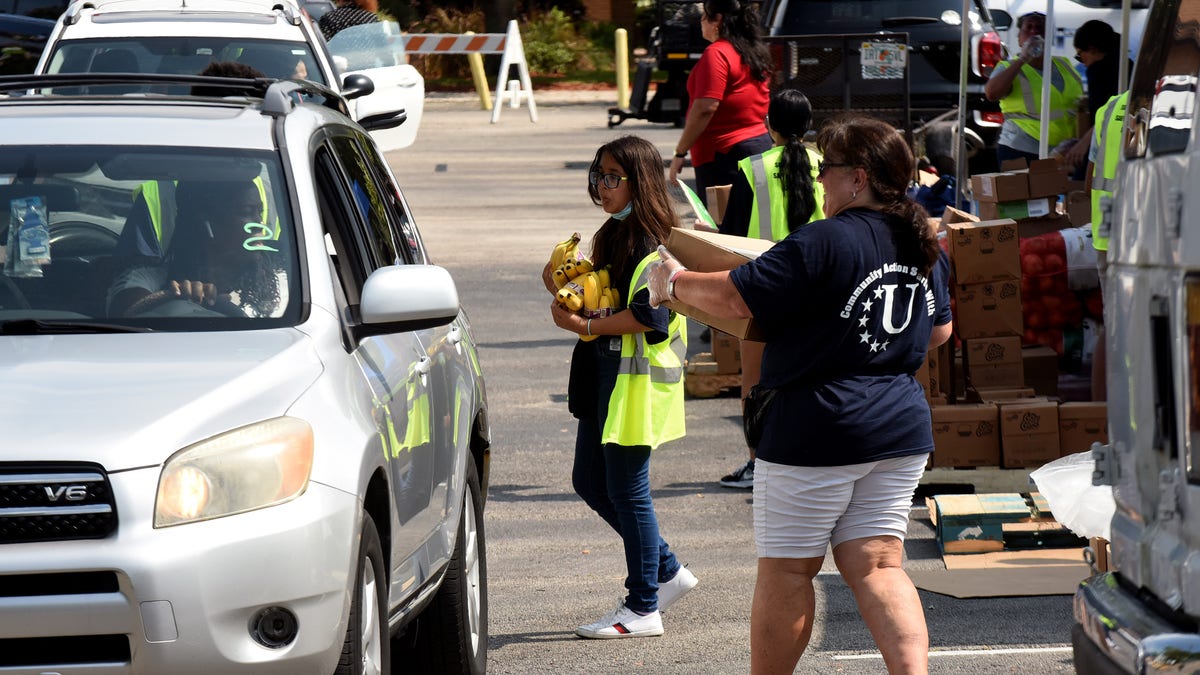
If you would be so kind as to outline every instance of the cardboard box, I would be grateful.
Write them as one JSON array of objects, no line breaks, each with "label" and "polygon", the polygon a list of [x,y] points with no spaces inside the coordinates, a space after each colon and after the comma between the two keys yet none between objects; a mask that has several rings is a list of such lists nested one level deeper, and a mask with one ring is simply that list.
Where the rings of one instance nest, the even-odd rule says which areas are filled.
[{"label": "cardboard box", "polygon": [[1067,217],[1072,227],[1081,227],[1090,223],[1092,219],[1091,202],[1090,198],[1087,192],[1083,191],[1071,191],[1066,194],[1065,200]]},{"label": "cardboard box", "polygon": [[979,222],[980,220],[977,216],[955,208],[950,206],[946,206],[943,213],[940,223],[942,229],[946,229],[950,224],[957,223],[962,223]]},{"label": "cardboard box", "polygon": [[1059,358],[1054,349],[1041,345],[1022,347],[1021,356],[1023,364],[1023,375],[1025,385],[1032,388],[1039,395],[1052,397],[1058,395],[1058,381],[1059,377],[1058,368]]},{"label": "cardboard box", "polygon": [[1108,443],[1107,407],[1105,402],[1067,402],[1059,405],[1060,455],[1063,456],[1088,451],[1095,442]]},{"label": "cardboard box", "polygon": [[1070,219],[1064,214],[1055,212],[1045,216],[1034,218],[1024,218],[1016,220],[1019,237],[1024,238],[1039,236],[1051,232],[1055,232],[1072,227]]},{"label": "cardboard box", "polygon": [[708,206],[709,213],[717,224],[722,223],[732,185],[722,185],[720,186],[711,186],[706,188],[706,202]]},{"label": "cardboard box", "polygon": [[741,372],[740,340],[728,334],[718,330],[713,330],[711,336],[711,352],[717,365],[717,374],[735,374]]},{"label": "cardboard box", "polygon": [[1000,387],[1011,388],[1024,386],[1024,367],[1021,356],[1021,337],[1015,336],[967,339],[963,346],[967,383],[976,388],[995,388]]},{"label": "cardboard box", "polygon": [[1045,397],[1038,397],[1033,389],[1026,387],[1002,387],[984,388],[968,387],[964,397],[967,403],[1001,403],[1019,399],[1026,400],[1030,399],[1049,400]]},{"label": "cardboard box", "polygon": [[1001,465],[1005,468],[1039,467],[1060,456],[1058,402],[1035,400],[1003,402],[999,404],[999,412],[1001,435]]},{"label": "cardboard box", "polygon": [[1024,334],[1020,294],[1020,280],[1015,279],[966,285],[958,284],[953,288],[956,302],[955,330],[958,336],[964,339]]},{"label": "cardboard box", "polygon": [[[772,241],[680,228],[673,228],[666,247],[689,271],[710,272],[730,270],[754,258],[774,245]],[[752,319],[730,319],[720,318],[681,302],[663,303],[673,310],[736,337],[763,340],[762,333]]]},{"label": "cardboard box", "polygon": [[940,361],[942,357],[939,348],[927,352],[924,362],[924,366],[929,384],[929,392],[931,397],[935,397],[943,394],[943,392],[940,381],[941,370]]},{"label": "cardboard box", "polygon": [[1055,200],[1045,197],[1033,199],[1016,201],[994,202],[979,202],[979,215],[982,220],[1013,219],[1038,218],[1056,213],[1055,206]]},{"label": "cardboard box", "polygon": [[1028,199],[1028,180],[1025,175],[1009,172],[979,174],[971,177],[971,181],[974,198],[980,202],[997,202],[1014,201]]},{"label": "cardboard box", "polygon": [[1051,158],[1039,159],[1028,162],[1022,158],[1004,161],[1000,166],[1001,171],[1024,175],[1027,179],[1028,193],[1028,198],[1049,197],[1055,197],[1068,191],[1069,187],[1069,171],[1064,167],[1060,167],[1058,160]]},{"label": "cardboard box", "polygon": [[931,407],[931,414],[935,450],[932,456],[932,467],[964,467],[997,466],[1000,459],[1000,438],[997,407],[993,404],[966,404],[946,406],[940,405]]},{"label": "cardboard box", "polygon": [[933,497],[934,505],[932,517],[935,521],[936,537],[943,554],[979,553],[1004,550],[1004,524],[1027,522],[1031,519],[1031,512],[1024,498],[1018,493],[992,493],[988,494],[957,494],[937,495]]},{"label": "cardboard box", "polygon": [[1061,167],[1056,159],[1049,158],[1035,160],[1029,164],[1028,173],[1029,194],[1030,198],[1045,197],[1055,197],[1068,191],[1068,171],[1065,167]]},{"label": "cardboard box", "polygon": [[1016,224],[1013,220],[990,220],[981,222],[967,223],[957,222],[946,225],[951,260],[957,284],[968,284],[1021,278],[1019,246]]}]

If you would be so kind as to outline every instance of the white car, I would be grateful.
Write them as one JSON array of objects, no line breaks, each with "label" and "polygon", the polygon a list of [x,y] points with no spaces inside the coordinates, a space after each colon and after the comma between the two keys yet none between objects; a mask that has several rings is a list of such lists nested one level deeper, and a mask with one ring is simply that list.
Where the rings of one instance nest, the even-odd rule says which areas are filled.
[{"label": "white car", "polygon": [[[0,372],[5,392],[0,410],[0,672],[29,674],[230,675],[380,675],[395,672],[482,674],[487,657],[487,578],[482,511],[487,490],[490,442],[486,395],[474,339],[449,272],[431,264],[396,178],[362,125],[348,118],[343,97],[313,82],[150,75],[71,74],[0,78],[0,110]],[[121,89],[149,84],[182,92],[132,96]]]},{"label": "white car", "polygon": [[[182,0],[75,0],[60,17],[35,71],[40,74],[94,72],[125,73],[199,74],[211,61],[236,61],[250,65],[272,78],[305,78],[339,91],[347,88],[347,76],[364,74],[372,81],[374,92],[349,101],[351,116],[356,119],[383,112],[403,110],[408,118],[397,128],[372,132],[377,144],[384,152],[409,146],[415,141],[424,107],[424,79],[407,61],[398,27],[393,21],[368,24],[343,30],[328,44],[306,13],[290,0],[205,0],[199,3]],[[149,87],[129,86],[129,92],[162,91]],[[370,59],[364,57],[364,49],[371,49]]]}]

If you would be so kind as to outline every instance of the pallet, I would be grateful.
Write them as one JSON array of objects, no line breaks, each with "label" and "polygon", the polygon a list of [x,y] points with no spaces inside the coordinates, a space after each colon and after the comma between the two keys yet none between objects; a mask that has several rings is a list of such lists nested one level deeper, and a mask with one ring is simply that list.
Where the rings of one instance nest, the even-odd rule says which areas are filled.
[{"label": "pallet", "polygon": [[703,352],[686,361],[685,390],[688,395],[697,398],[711,398],[725,393],[736,394],[740,392],[741,384],[741,373],[720,373],[718,366],[711,353]]}]

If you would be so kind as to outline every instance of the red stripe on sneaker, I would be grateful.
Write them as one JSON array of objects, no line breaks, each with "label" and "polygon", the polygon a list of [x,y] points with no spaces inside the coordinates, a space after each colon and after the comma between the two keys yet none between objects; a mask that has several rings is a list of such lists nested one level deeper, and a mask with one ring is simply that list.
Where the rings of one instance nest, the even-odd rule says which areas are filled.
[{"label": "red stripe on sneaker", "polygon": [[625,634],[629,634],[630,632],[622,623],[617,623],[612,626],[618,633]]}]

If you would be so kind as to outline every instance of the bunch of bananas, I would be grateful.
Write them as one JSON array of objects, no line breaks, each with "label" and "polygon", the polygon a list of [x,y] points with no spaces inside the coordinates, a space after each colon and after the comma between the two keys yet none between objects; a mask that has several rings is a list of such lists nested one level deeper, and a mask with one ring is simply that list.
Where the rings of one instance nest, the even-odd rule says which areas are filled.
[{"label": "bunch of bananas", "polygon": [[[570,238],[556,245],[550,258],[554,282],[557,288],[556,301],[563,307],[572,312],[577,312],[590,320],[608,316],[620,308],[619,290],[611,286],[608,267],[595,271],[591,262],[577,250],[580,234],[574,233]],[[597,336],[580,336],[585,341],[594,340]]]}]

